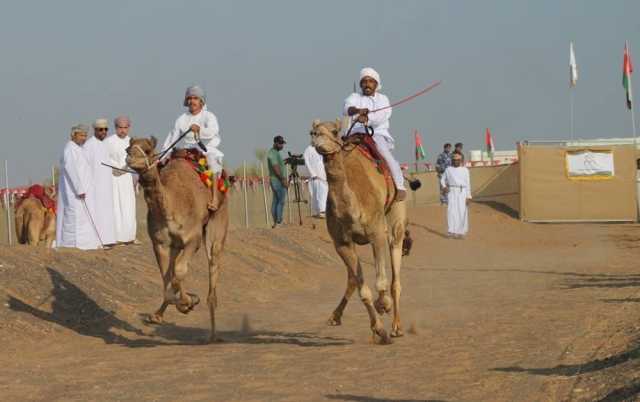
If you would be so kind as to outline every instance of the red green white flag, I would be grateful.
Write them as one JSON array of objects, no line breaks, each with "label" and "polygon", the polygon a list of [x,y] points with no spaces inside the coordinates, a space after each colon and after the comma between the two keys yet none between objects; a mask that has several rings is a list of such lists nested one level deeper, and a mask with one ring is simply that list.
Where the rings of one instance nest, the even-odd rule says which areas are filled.
[{"label": "red green white flag", "polygon": [[416,130],[414,134],[415,136],[415,157],[416,161],[425,159],[426,155],[424,150],[421,137],[417,130]]},{"label": "red green white flag", "polygon": [[627,43],[625,43],[624,53],[623,58],[623,75],[622,84],[625,89],[626,93],[626,101],[627,107],[630,111],[632,108],[632,101],[633,103],[632,92],[631,77],[633,70],[633,68],[630,53],[628,49]]},{"label": "red green white flag", "polygon": [[485,139],[486,149],[488,154],[492,156],[495,149],[492,137],[489,128],[486,128]]}]

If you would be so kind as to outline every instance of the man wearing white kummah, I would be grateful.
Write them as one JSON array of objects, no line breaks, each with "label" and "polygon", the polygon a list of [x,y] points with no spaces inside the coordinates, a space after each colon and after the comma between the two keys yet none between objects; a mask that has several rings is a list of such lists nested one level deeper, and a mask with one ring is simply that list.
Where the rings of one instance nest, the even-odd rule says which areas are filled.
[{"label": "man wearing white kummah", "polygon": [[87,195],[92,192],[92,180],[90,167],[82,148],[87,139],[88,126],[76,125],[71,129],[71,140],[66,144],[60,163],[60,174],[57,195],[56,247],[67,247],[87,250],[100,248],[100,242],[95,232],[86,204]]},{"label": "man wearing white kummah", "polygon": [[309,188],[311,200],[311,208],[313,217],[324,218],[328,193],[328,185],[325,172],[323,158],[311,144],[305,150],[303,154],[305,164],[309,173]]},{"label": "man wearing white kummah", "polygon": [[129,130],[131,123],[130,119],[126,116],[119,116],[114,121],[116,133],[104,140],[107,147],[109,158],[109,164],[123,170],[112,169],[113,199],[115,238],[116,242],[127,244],[138,244],[136,237],[136,201],[134,177],[133,174],[126,172],[127,166],[126,160],[127,154],[126,150],[130,144]]},{"label": "man wearing white kummah", "polygon": [[468,203],[471,198],[470,176],[469,171],[466,167],[462,166],[462,154],[453,154],[452,159],[452,166],[447,167],[441,178],[441,184],[443,193],[447,196],[447,214],[448,236],[453,238],[462,239],[468,231]]},{"label": "man wearing white kummah", "polygon": [[[360,70],[359,82],[362,93],[352,93],[344,102],[344,115],[357,119],[351,133],[366,133],[365,124],[374,129],[373,138],[379,152],[389,167],[397,192],[396,201],[403,201],[406,197],[406,189],[404,185],[404,178],[400,165],[391,153],[394,147],[394,140],[389,131],[389,122],[392,112],[388,98],[377,91],[382,88],[379,74],[372,68],[367,67]],[[372,111],[382,108],[387,108],[376,112]]]},{"label": "man wearing white kummah", "polygon": [[[173,129],[165,140],[162,151],[166,149],[183,134],[189,130],[191,130],[184,138],[184,143],[187,148],[195,148],[200,149],[197,142],[201,141],[207,149],[205,153],[210,170],[216,175],[222,171],[222,162],[224,154],[218,148],[221,141],[218,122],[216,116],[206,108],[206,96],[204,90],[198,86],[192,86],[186,89],[183,105],[188,108],[188,111],[179,116],[174,125]],[[214,186],[212,189],[212,201],[208,204],[209,209],[216,210],[220,201],[214,198],[217,193]],[[170,152],[162,158],[164,159],[169,157]]]},{"label": "man wearing white kummah", "polygon": [[93,191],[88,194],[86,201],[103,245],[106,249],[112,247],[115,243],[114,213],[113,204],[113,190],[112,169],[104,164],[109,164],[109,158],[107,146],[104,142],[108,132],[108,123],[107,119],[100,118],[95,120],[93,125],[94,131],[94,136],[87,140],[83,147],[87,160],[89,163],[92,176],[92,185]]}]

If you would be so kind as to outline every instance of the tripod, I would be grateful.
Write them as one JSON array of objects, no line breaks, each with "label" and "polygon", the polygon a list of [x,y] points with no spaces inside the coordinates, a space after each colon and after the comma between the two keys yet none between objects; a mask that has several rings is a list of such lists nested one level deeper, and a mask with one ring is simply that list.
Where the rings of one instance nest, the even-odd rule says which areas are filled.
[{"label": "tripod", "polygon": [[302,194],[301,190],[300,177],[297,171],[297,165],[293,164],[291,166],[291,173],[289,177],[291,183],[293,183],[294,193],[294,198],[293,202],[297,203],[297,206],[299,218],[299,225],[303,225],[301,208],[300,203],[307,203],[307,200],[302,199]]}]

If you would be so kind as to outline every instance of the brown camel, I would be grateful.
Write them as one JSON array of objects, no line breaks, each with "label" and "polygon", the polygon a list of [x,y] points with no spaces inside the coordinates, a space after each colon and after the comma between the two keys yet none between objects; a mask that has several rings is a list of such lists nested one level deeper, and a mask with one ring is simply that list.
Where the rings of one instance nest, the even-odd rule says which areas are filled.
[{"label": "brown camel", "polygon": [[20,202],[15,212],[15,226],[17,239],[20,244],[37,245],[42,240],[47,248],[51,248],[52,244],[55,239],[56,225],[56,217],[55,213],[45,208],[40,200],[31,196]]},{"label": "brown camel", "polygon": [[[392,343],[379,315],[390,312],[392,303],[387,293],[387,281],[385,269],[385,255],[390,247],[392,274],[391,291],[394,315],[391,333],[392,338],[404,335],[400,323],[400,274],[402,251],[406,222],[406,209],[405,202],[393,202],[396,191],[394,185],[381,174],[374,162],[356,149],[357,145],[350,141],[344,142],[340,137],[341,121],[321,122],[313,121],[311,133],[312,144],[323,157],[329,189],[326,211],[327,228],[332,238],[337,252],[346,265],[348,278],[345,294],[329,319],[329,325],[340,325],[343,312],[352,293],[357,287],[361,299],[367,310],[374,339],[378,336],[382,344]],[[356,251],[356,245],[371,244],[375,261],[377,300],[373,302],[372,293],[365,283],[360,261]]]},{"label": "brown camel", "polygon": [[163,314],[169,304],[174,304],[177,310],[185,314],[191,311],[199,301],[198,295],[187,293],[183,282],[188,271],[190,261],[201,245],[205,245],[207,255],[209,272],[209,288],[208,301],[211,323],[210,343],[217,341],[215,329],[215,310],[217,306],[216,286],[220,272],[220,262],[227,233],[229,217],[226,197],[218,191],[219,207],[215,212],[210,212],[207,207],[212,191],[205,187],[189,162],[183,159],[172,159],[163,169],[159,170],[156,162],[157,156],[154,151],[157,140],[152,136],[150,139],[132,139],[128,150],[127,164],[140,175],[140,181],[148,207],[147,221],[148,231],[164,285],[164,299],[159,309],[149,317],[149,322],[159,324],[163,322]]}]

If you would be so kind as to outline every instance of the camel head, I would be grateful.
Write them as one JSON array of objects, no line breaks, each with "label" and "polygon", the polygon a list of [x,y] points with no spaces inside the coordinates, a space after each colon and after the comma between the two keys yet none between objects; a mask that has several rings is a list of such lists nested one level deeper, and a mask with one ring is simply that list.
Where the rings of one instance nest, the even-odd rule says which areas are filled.
[{"label": "camel head", "polygon": [[157,139],[153,136],[149,138],[132,138],[129,146],[126,151],[127,155],[126,161],[128,166],[137,172],[142,173],[149,169],[150,166],[156,161],[157,157],[155,153],[155,148],[157,144]]},{"label": "camel head", "polygon": [[320,122],[320,120],[314,120],[312,124],[312,128],[310,132],[311,138],[311,145],[315,147],[319,154],[324,155],[334,154],[341,151],[343,144],[343,142],[340,136],[342,125],[341,120],[337,119],[333,121]]}]

